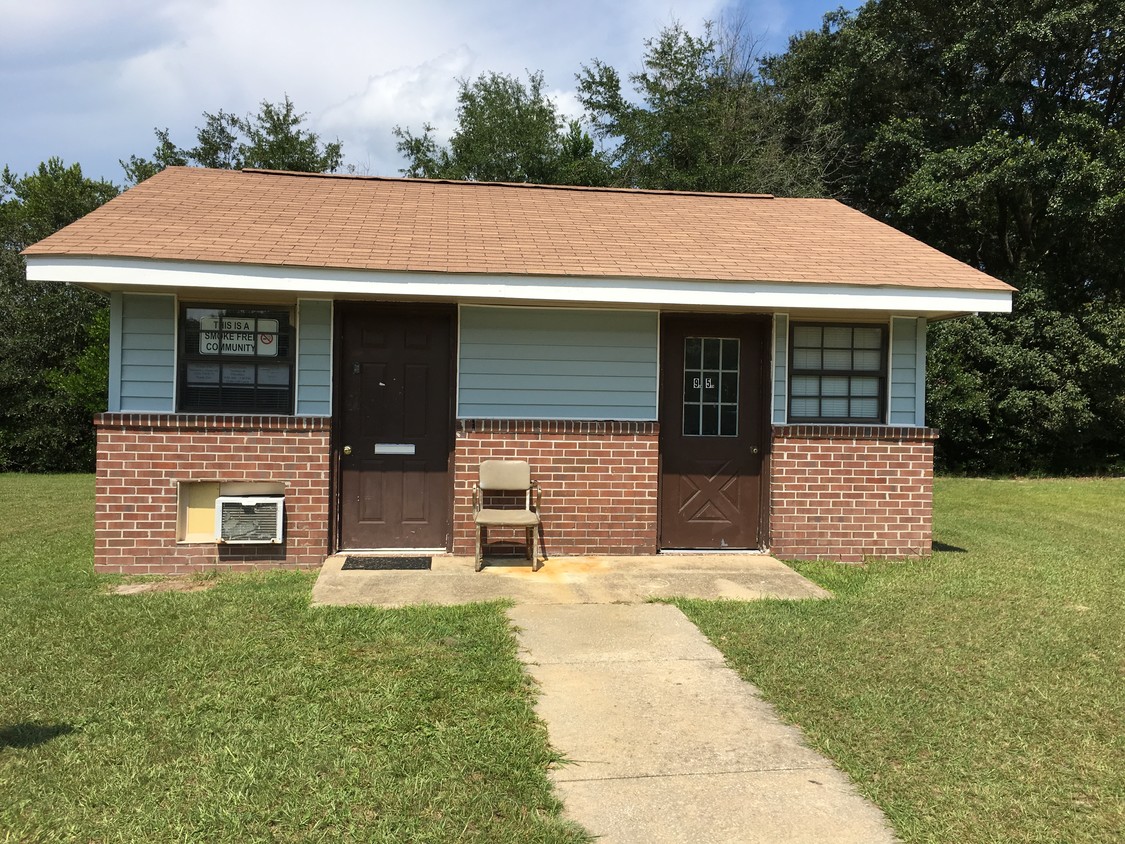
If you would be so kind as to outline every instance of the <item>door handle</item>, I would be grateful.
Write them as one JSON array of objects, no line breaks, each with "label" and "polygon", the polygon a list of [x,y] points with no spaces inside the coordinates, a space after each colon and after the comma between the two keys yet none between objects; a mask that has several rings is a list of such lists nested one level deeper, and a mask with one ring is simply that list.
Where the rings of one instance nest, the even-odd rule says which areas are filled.
[{"label": "door handle", "polygon": [[759,447],[752,447],[751,452],[751,454],[755,455],[759,454],[760,450]]},{"label": "door handle", "polygon": [[343,454],[345,455],[349,455],[352,453],[352,449],[350,445],[345,445],[343,448]]}]

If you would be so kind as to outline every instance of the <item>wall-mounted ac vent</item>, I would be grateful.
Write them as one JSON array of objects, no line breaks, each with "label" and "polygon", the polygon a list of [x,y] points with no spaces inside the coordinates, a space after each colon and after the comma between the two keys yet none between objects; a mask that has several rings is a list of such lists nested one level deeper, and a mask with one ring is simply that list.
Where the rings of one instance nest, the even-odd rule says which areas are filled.
[{"label": "wall-mounted ac vent", "polygon": [[284,496],[220,496],[216,501],[216,535],[220,543],[233,544],[278,544],[282,542],[283,532]]}]

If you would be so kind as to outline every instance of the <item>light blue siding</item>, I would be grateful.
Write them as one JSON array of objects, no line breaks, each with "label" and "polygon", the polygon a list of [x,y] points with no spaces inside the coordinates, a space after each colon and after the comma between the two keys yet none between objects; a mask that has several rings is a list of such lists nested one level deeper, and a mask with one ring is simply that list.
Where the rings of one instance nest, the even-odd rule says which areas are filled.
[{"label": "light blue siding", "polygon": [[122,303],[123,295],[119,292],[112,292],[110,296],[110,325],[109,348],[108,377],[108,398],[107,411],[116,412],[120,410],[120,395],[121,387],[120,374],[122,358],[122,339],[121,335],[122,317]]},{"label": "light blue siding", "polygon": [[773,423],[779,425],[787,424],[787,401],[788,389],[787,382],[788,372],[788,314],[775,314],[774,321],[773,388]]},{"label": "light blue siding", "polygon": [[657,419],[658,314],[646,312],[516,308],[463,307],[460,312],[460,330],[458,384],[458,416],[462,418],[526,418],[590,420],[653,420]]},{"label": "light blue siding", "polygon": [[174,410],[175,374],[176,310],[175,297],[170,295],[114,294],[111,303],[111,340],[110,411],[170,412]]},{"label": "light blue siding", "polygon": [[915,424],[919,426],[926,426],[926,420],[927,340],[928,325],[926,318],[917,318],[916,345],[916,374],[917,394],[916,415]]},{"label": "light blue siding", "polygon": [[925,381],[925,319],[897,317],[891,319],[891,342],[889,376],[889,404],[888,423],[895,425],[924,425]]},{"label": "light blue siding", "polygon": [[331,301],[311,300],[300,300],[298,306],[297,400],[296,409],[297,415],[331,415],[332,341],[332,305]]}]

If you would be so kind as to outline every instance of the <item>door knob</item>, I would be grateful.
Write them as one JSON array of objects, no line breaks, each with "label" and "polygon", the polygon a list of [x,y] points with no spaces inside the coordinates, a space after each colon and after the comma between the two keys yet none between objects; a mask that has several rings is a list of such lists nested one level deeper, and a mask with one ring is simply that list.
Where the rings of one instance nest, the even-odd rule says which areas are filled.
[{"label": "door knob", "polygon": [[343,452],[345,455],[349,455],[352,453],[352,449],[350,445],[345,445],[343,448]]},{"label": "door knob", "polygon": [[751,453],[755,455],[759,454],[760,449],[757,447],[752,447],[751,452]]}]

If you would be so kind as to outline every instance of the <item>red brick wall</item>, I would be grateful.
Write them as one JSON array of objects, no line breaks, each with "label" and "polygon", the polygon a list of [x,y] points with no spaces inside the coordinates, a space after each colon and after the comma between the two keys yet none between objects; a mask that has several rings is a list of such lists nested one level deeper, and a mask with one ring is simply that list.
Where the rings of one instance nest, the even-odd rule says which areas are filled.
[{"label": "red brick wall", "polygon": [[928,428],[813,425],[774,426],[771,463],[770,516],[771,553],[787,559],[823,559],[857,563],[867,557],[917,557],[931,554],[933,447],[938,432]]},{"label": "red brick wall", "polygon": [[[544,549],[550,556],[653,554],[657,548],[658,428],[653,422],[596,422],[460,420],[455,449],[454,554],[473,555],[472,490],[476,482],[479,462],[490,458],[527,460],[542,489],[542,514]],[[521,534],[492,529],[488,541],[523,543]]]},{"label": "red brick wall", "polygon": [[[95,532],[95,569],[101,572],[179,574],[211,568],[239,570],[276,566],[319,567],[329,550],[330,419],[316,417],[217,416],[109,413],[96,416],[97,458]],[[283,546],[177,544],[177,486],[182,481],[283,483],[285,488],[286,532]]]},{"label": "red brick wall", "polygon": [[[96,418],[98,445],[95,563],[98,572],[179,574],[209,568],[316,567],[329,552],[330,420],[326,418],[132,414],[104,414]],[[930,554],[931,530],[933,429],[796,425],[774,427],[771,461],[770,532],[772,552],[781,557],[859,561],[868,556],[921,556]],[[657,550],[658,425],[654,423],[461,420],[455,448],[453,552],[473,554],[472,493],[479,461],[491,458],[527,459],[543,490],[543,545],[550,556],[597,554],[652,554]],[[286,540],[283,546],[226,546],[176,543],[178,483],[187,481],[282,483],[286,493]],[[522,544],[522,535],[492,531],[492,542]]]}]

